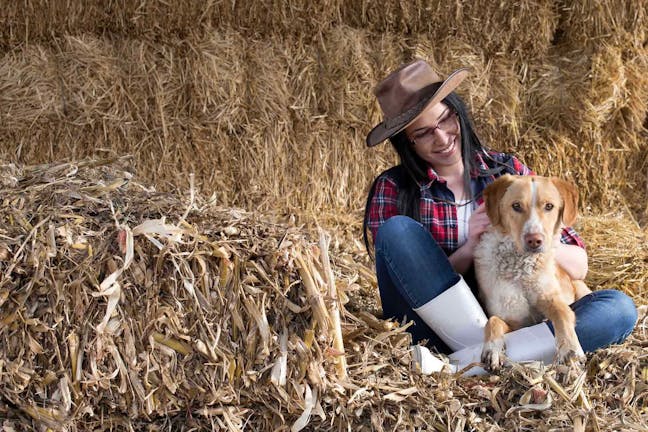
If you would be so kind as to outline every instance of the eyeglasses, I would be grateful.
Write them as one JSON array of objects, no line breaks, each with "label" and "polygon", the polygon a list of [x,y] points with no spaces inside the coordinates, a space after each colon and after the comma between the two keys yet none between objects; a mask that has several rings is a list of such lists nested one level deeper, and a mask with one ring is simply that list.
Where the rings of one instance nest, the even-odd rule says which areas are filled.
[{"label": "eyeglasses", "polygon": [[411,141],[417,144],[422,145],[433,144],[436,140],[435,130],[440,129],[449,134],[456,134],[459,130],[459,125],[456,119],[457,114],[454,110],[447,108],[438,120],[436,126],[434,126],[416,131],[410,138]]}]

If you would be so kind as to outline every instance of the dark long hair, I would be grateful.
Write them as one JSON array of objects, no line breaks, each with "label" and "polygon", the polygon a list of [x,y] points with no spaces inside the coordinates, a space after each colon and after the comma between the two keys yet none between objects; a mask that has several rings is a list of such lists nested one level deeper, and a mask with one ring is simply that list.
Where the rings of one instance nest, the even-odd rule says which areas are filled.
[{"label": "dark long hair", "polygon": [[[428,182],[428,164],[417,155],[413,148],[413,144],[403,130],[389,139],[399,156],[401,172],[399,183],[398,209],[400,214],[408,216],[420,222],[420,183]],[[474,129],[473,122],[466,106],[460,97],[453,92],[441,101],[456,112],[460,126],[461,136],[462,159],[464,164],[464,186],[467,198],[474,199],[470,186],[471,173],[476,172],[480,177],[499,173],[507,167],[501,166],[486,170],[476,164],[476,157],[478,153],[487,156],[486,148],[482,144]],[[365,205],[365,212],[363,224],[363,239],[367,251],[372,257],[367,233],[369,211],[379,175],[372,184]]]}]

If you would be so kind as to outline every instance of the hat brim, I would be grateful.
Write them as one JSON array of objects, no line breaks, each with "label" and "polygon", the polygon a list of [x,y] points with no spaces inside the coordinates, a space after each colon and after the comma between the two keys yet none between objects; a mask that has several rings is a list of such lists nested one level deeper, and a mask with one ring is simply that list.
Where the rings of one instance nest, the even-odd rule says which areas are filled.
[{"label": "hat brim", "polygon": [[440,102],[446,97],[469,75],[469,68],[462,68],[455,71],[446,78],[436,91],[422,98],[415,109],[410,112],[408,117],[400,124],[391,128],[386,125],[385,121],[381,122],[370,131],[366,138],[366,143],[369,148],[381,143],[392,136],[400,132],[419,117],[426,108]]}]

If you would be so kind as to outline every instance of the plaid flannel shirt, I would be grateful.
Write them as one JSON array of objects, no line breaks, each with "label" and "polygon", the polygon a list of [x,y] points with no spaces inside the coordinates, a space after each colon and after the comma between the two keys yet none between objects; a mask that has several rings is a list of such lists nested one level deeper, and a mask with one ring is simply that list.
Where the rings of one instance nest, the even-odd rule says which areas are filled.
[{"label": "plaid flannel shirt", "polygon": [[[420,221],[424,227],[430,231],[433,237],[446,253],[450,255],[459,247],[458,240],[458,232],[457,209],[454,205],[442,201],[454,201],[454,196],[447,186],[445,180],[441,179],[433,169],[428,168],[428,182],[420,185]],[[399,167],[395,167],[382,173],[377,180],[367,216],[367,224],[375,240],[378,228],[388,219],[400,213],[397,204],[399,189],[397,177],[393,170]],[[497,176],[507,173],[517,175],[536,175],[515,157],[505,153],[487,152],[490,158],[507,167],[501,174],[479,177],[476,171],[471,173],[471,188],[479,204],[483,203],[482,192],[486,186],[494,181]],[[561,234],[561,242],[585,248],[584,242],[572,227],[564,227]],[[498,165],[488,166],[482,155],[477,154],[476,161],[479,166],[484,169],[489,169]]]}]

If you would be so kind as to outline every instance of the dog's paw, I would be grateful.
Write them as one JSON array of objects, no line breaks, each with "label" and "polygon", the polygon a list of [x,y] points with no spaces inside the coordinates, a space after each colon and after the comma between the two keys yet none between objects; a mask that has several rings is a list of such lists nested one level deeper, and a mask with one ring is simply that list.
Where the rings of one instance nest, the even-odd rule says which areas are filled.
[{"label": "dog's paw", "polygon": [[556,358],[556,363],[560,364],[569,365],[581,365],[585,363],[586,357],[580,345],[570,346],[565,344],[558,347]]},{"label": "dog's paw", "polygon": [[484,343],[481,355],[481,361],[486,369],[492,372],[498,371],[504,364],[505,358],[505,349],[504,338],[493,340]]},{"label": "dog's paw", "polygon": [[564,385],[569,385],[579,379],[578,377],[585,373],[585,369],[584,366],[586,358],[584,352],[578,343],[576,346],[570,347],[564,346],[558,349],[555,360],[556,379]]}]

